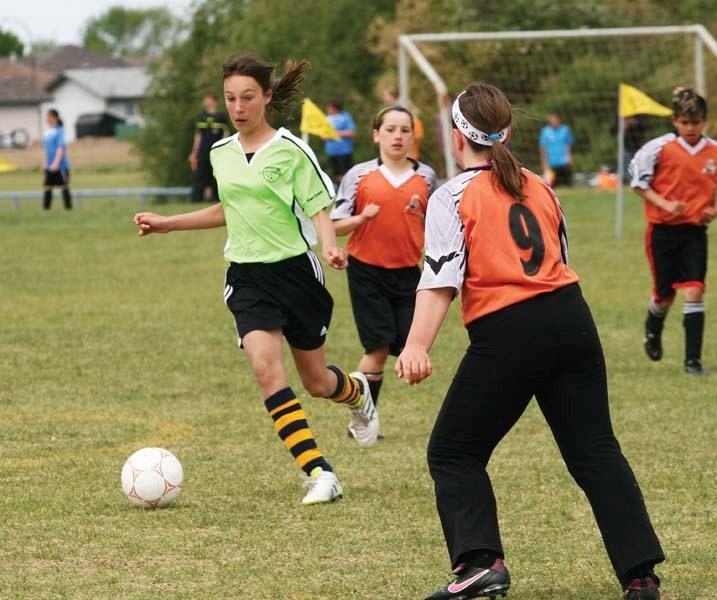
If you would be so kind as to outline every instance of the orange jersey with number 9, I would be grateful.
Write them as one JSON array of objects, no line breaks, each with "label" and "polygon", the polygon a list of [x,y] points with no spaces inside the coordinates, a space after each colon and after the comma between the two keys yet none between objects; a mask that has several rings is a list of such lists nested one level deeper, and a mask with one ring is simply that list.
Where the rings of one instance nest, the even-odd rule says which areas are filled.
[{"label": "orange jersey with number 9", "polygon": [[480,317],[521,301],[578,282],[578,276],[567,264],[567,244],[563,214],[558,201],[550,187],[539,176],[523,169],[525,201],[519,202],[493,184],[494,178],[490,171],[479,173],[465,189],[458,205],[459,216],[463,224],[467,258],[462,289],[462,314],[466,324]]}]

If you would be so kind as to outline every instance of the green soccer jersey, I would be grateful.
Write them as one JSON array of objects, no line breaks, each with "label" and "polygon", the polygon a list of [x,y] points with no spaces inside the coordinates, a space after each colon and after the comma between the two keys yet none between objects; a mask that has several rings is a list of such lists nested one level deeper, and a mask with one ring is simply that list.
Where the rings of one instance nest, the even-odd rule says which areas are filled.
[{"label": "green soccer jersey", "polygon": [[279,128],[271,140],[257,150],[248,162],[237,134],[216,142],[210,153],[210,159],[218,186],[219,195],[224,211],[228,235],[224,256],[228,261],[238,263],[272,263],[302,254],[317,242],[317,235],[310,218],[333,203],[333,185],[330,179],[320,168],[315,155],[309,146],[284,128]]}]

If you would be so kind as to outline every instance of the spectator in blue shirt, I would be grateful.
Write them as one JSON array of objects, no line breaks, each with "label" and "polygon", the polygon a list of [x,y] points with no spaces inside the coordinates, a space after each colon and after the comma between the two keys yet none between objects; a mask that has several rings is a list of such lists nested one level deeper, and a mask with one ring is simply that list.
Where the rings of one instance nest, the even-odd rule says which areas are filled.
[{"label": "spectator in blue shirt", "polygon": [[570,128],[561,122],[557,113],[553,112],[548,115],[548,124],[541,129],[539,141],[541,161],[544,176],[552,186],[564,185],[571,186],[573,182],[572,157],[571,150],[573,143],[573,137]]},{"label": "spectator in blue shirt", "polygon": [[329,139],[325,139],[325,151],[330,160],[334,175],[336,181],[340,181],[343,177],[353,165],[353,139],[356,133],[356,129],[354,121],[351,115],[343,110],[343,105],[341,100],[333,99],[326,103],[327,118],[337,132],[340,137],[340,140]]},{"label": "spectator in blue shirt", "polygon": [[64,135],[63,123],[57,110],[49,109],[46,116],[48,127],[43,133],[43,141],[45,156],[42,167],[44,174],[44,182],[43,209],[50,210],[52,200],[52,188],[56,186],[61,188],[64,205],[67,210],[72,209],[72,202],[69,187],[70,172]]}]

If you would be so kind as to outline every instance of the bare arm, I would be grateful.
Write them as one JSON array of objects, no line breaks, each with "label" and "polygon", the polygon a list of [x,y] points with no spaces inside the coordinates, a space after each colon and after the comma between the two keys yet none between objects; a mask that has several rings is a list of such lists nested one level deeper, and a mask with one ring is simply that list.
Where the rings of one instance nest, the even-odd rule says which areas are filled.
[{"label": "bare arm", "polygon": [[335,232],[333,223],[328,214],[322,209],[311,218],[313,224],[316,229],[319,240],[322,246],[322,255],[325,261],[331,266],[338,269],[344,269],[347,265],[347,261],[345,251],[337,245]]},{"label": "bare arm", "polygon": [[349,234],[362,225],[377,216],[380,211],[380,206],[373,204],[368,204],[360,214],[345,218],[332,221],[337,236],[343,236]]},{"label": "bare arm", "polygon": [[217,204],[192,212],[169,216],[164,216],[149,212],[136,213],[134,217],[134,222],[139,228],[138,235],[145,236],[154,233],[167,233],[171,231],[206,229],[220,227],[226,224],[224,212],[221,204]]},{"label": "bare arm", "polygon": [[701,212],[701,220],[704,225],[708,224],[717,217],[717,188],[714,189],[713,195],[712,204]]},{"label": "bare arm", "polygon": [[62,158],[65,153],[65,147],[59,147],[56,151],[55,155],[51,164],[49,167],[49,171],[58,171]]},{"label": "bare arm", "polygon": [[651,187],[645,189],[634,187],[633,189],[635,193],[645,200],[653,204],[666,212],[678,215],[683,213],[684,209],[684,203],[677,201],[671,201],[664,198]]},{"label": "bare arm", "polygon": [[412,323],[405,346],[395,363],[395,370],[398,376],[402,378],[409,384],[419,383],[431,375],[432,371],[432,365],[428,353],[436,338],[454,295],[454,288],[444,287],[443,288],[425,289],[417,291],[416,304]]},{"label": "bare arm", "polygon": [[540,157],[542,169],[543,173],[547,172],[548,168],[547,157],[545,150],[541,145],[539,149],[540,151]]}]

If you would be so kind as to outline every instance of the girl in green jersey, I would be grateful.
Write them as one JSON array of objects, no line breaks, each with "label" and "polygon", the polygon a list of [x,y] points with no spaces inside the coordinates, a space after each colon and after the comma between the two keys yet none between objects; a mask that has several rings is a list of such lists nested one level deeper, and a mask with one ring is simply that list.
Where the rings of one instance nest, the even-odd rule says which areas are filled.
[{"label": "girl in green jersey", "polygon": [[326,210],[333,203],[333,187],[310,148],[284,128],[274,129],[266,119],[267,110],[282,112],[289,108],[310,63],[304,60],[297,63],[288,62],[281,78],[274,80],[274,67],[245,51],[230,57],[223,65],[224,96],[227,112],[238,133],[215,143],[209,154],[222,203],[192,212],[167,217],[143,211],[133,217],[141,235],[227,226],[228,239],[225,254],[229,263],[224,294],[225,302],[235,318],[240,345],[245,349],[276,431],[306,475],[308,491],[302,502],[306,504],[329,502],[342,497],[342,488],[315,441],[299,401],[289,386],[282,357],[282,337],[286,338],[302,383],[311,396],[323,397],[348,407],[357,441],[363,448],[375,444],[380,424],[364,374],[348,373],[326,362],[324,344],[334,303],[324,285],[322,265],[310,248],[318,237],[325,262],[334,268],[345,269],[347,261],[344,251],[337,246],[333,225]]}]

